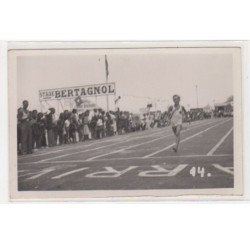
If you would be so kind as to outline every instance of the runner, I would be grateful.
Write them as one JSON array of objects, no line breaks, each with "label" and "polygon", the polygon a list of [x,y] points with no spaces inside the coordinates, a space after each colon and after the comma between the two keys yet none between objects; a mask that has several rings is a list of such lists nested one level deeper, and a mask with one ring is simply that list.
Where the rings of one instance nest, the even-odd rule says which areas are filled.
[{"label": "runner", "polygon": [[168,114],[169,118],[171,122],[172,129],[176,138],[176,145],[171,149],[175,152],[179,151],[178,150],[180,139],[180,133],[182,129],[182,124],[184,116],[184,115],[188,114],[187,113],[184,107],[180,105],[180,96],[178,95],[174,95],[173,98],[174,105],[169,107]]}]

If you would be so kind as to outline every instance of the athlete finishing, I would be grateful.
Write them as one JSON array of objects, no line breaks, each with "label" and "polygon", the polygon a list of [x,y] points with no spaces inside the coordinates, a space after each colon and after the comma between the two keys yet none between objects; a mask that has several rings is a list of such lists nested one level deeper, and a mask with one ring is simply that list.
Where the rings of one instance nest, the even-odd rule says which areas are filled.
[{"label": "athlete finishing", "polygon": [[180,133],[182,129],[182,124],[184,116],[188,115],[184,107],[180,105],[180,96],[178,95],[174,95],[173,98],[174,105],[169,107],[168,114],[168,116],[171,122],[172,129],[174,133],[176,140],[176,145],[171,149],[175,152],[179,151],[178,150],[179,145],[180,141]]}]

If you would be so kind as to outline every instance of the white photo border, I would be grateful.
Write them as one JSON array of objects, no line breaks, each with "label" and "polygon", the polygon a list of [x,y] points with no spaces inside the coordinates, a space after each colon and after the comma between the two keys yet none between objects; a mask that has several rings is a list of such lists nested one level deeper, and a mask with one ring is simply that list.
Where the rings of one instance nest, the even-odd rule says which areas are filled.
[{"label": "white photo border", "polygon": [[[245,75],[245,58],[247,43],[242,41],[171,41],[161,42],[154,41],[150,42],[8,42],[9,64],[8,62],[9,70],[8,74],[9,78],[9,94],[13,96],[11,101],[9,97],[10,118],[9,116],[10,140],[9,138],[10,146],[9,162],[10,170],[10,200],[37,200],[55,201],[104,200],[140,201],[149,200],[149,201],[156,200],[209,200],[244,200],[245,196],[244,188],[245,178],[245,163],[243,167],[243,138],[242,91],[242,87]],[[234,57],[238,66],[240,65],[236,70],[234,82],[234,95],[236,98],[234,104],[238,114],[234,118],[234,147],[235,151],[234,164],[242,167],[239,172],[235,171],[235,187],[232,189],[209,189],[175,190],[171,189],[167,190],[144,190],[122,191],[118,190],[114,191],[106,190],[108,191],[17,191],[17,166],[15,126],[16,98],[16,70],[15,52],[19,52],[27,50],[66,50],[99,49],[114,49],[147,48],[241,48],[241,57]],[[243,62],[243,66],[241,67],[241,62]],[[241,82],[237,81],[241,78]],[[235,134],[237,130],[237,137]]]}]

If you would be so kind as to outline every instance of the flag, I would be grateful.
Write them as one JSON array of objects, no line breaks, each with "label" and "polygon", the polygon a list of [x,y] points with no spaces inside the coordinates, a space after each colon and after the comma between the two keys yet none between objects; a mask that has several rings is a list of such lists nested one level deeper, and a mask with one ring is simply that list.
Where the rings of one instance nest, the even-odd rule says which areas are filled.
[{"label": "flag", "polygon": [[105,55],[105,64],[106,78],[106,83],[108,81],[109,71],[108,66],[107,55]]},{"label": "flag", "polygon": [[82,106],[80,105],[84,102],[83,101],[80,96],[79,96],[75,98],[75,102],[77,107]]}]

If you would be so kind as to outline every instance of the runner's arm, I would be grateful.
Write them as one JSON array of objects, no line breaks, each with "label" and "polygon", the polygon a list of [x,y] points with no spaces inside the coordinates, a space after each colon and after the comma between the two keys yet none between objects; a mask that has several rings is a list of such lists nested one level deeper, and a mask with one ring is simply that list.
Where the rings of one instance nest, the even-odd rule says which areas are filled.
[{"label": "runner's arm", "polygon": [[182,110],[187,121],[188,118],[188,115],[186,110],[184,106],[182,106]]},{"label": "runner's arm", "polygon": [[167,115],[167,119],[170,120],[171,120],[172,116],[171,118],[171,113],[173,109],[173,106],[170,106],[168,109]]}]

